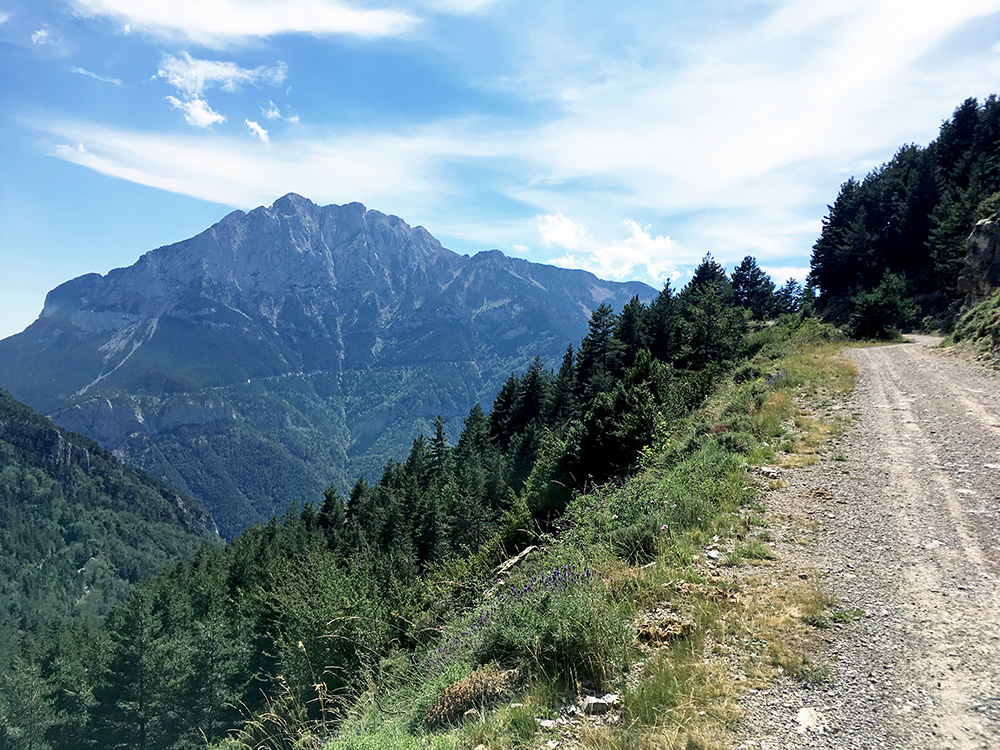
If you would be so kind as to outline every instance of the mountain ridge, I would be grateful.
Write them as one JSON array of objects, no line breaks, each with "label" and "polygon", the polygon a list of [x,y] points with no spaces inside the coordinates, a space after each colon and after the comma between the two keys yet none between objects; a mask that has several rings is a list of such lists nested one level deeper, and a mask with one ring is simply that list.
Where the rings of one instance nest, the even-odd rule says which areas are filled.
[{"label": "mountain ridge", "polygon": [[[85,434],[206,503],[228,535],[283,508],[289,500],[312,501],[330,481],[346,489],[358,474],[374,476],[388,458],[399,458],[438,413],[449,419],[464,416],[474,403],[490,401],[511,371],[524,369],[537,353],[550,365],[585,332],[590,312],[605,301],[619,308],[634,295],[650,302],[656,291],[640,282],[604,282],[588,272],[535,264],[492,250],[466,257],[445,248],[427,230],[356,203],[322,206],[290,193],[267,207],[232,212],[193,238],[145,252],[132,266],[70,280],[50,291],[40,317],[23,332],[0,342],[0,385],[66,427]],[[256,479],[231,481],[248,459],[265,467]]]}]

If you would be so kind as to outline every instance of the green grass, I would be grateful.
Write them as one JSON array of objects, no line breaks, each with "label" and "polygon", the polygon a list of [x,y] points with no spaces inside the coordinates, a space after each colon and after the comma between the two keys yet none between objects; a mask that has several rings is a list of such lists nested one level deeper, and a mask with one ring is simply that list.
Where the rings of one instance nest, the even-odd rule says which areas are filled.
[{"label": "green grass", "polygon": [[[722,748],[737,716],[737,698],[747,686],[779,669],[809,683],[826,680],[826,670],[808,655],[808,618],[821,616],[828,601],[812,589],[789,593],[758,580],[759,589],[744,591],[740,570],[709,565],[703,552],[715,539],[733,551],[724,561],[731,566],[774,560],[760,488],[748,469],[775,460],[777,449],[819,451],[827,433],[806,416],[796,400],[801,393],[835,398],[853,385],[853,368],[835,355],[837,336],[809,322],[795,332],[769,330],[760,338],[757,357],[718,389],[694,415],[662,426],[635,476],[574,497],[554,529],[534,538],[538,548],[498,582],[487,554],[442,566],[429,575],[426,597],[441,606],[443,621],[438,635],[425,651],[388,657],[331,721],[339,733],[324,743],[331,750],[379,750],[383,748],[486,748],[497,750],[537,747],[552,736],[539,729],[537,718],[551,717],[586,691],[616,691],[622,696],[620,724],[580,727],[578,740],[585,749]],[[279,748],[307,747],[319,733],[304,724]],[[652,618],[663,640],[640,641],[638,624]],[[727,663],[739,663],[749,676],[737,681]],[[514,675],[494,692],[489,681],[500,674]],[[689,623],[672,635],[671,625]]]}]

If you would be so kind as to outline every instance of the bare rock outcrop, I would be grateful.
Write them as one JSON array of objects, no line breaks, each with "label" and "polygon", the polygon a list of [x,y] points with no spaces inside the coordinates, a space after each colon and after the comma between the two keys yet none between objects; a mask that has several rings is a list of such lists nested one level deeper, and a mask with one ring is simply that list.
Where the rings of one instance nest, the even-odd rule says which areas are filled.
[{"label": "bare rock outcrop", "polygon": [[978,222],[967,241],[967,252],[958,283],[959,291],[964,297],[964,305],[968,308],[973,307],[991,294],[995,288],[1000,287],[1000,211],[989,218]]}]

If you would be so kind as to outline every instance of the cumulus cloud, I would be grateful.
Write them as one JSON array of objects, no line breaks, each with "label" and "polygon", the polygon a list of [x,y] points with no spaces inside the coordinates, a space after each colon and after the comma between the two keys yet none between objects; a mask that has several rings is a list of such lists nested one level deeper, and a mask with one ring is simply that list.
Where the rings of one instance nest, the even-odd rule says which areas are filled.
[{"label": "cumulus cloud", "polygon": [[560,258],[549,259],[549,263],[588,270],[599,276],[616,279],[631,278],[639,275],[638,269],[643,267],[646,276],[657,283],[678,276],[676,262],[681,252],[676,243],[667,236],[662,235],[652,236],[649,226],[644,227],[630,218],[623,222],[629,233],[627,237],[594,247],[584,254],[570,253]]},{"label": "cumulus cloud", "polygon": [[[193,126],[203,128],[225,121],[225,117],[213,110],[204,97],[206,91],[216,88],[233,93],[244,85],[268,85],[277,86],[284,82],[288,68],[281,62],[274,66],[261,66],[252,69],[240,67],[234,62],[209,60],[194,58],[185,51],[180,57],[166,55],[161,61],[156,77],[164,79],[180,93],[181,97],[168,96],[167,101],[175,108],[184,112],[186,121]],[[254,134],[266,141],[266,132]]]},{"label": "cumulus cloud", "polygon": [[270,143],[268,131],[259,125],[257,122],[246,119],[245,122],[245,126],[250,134],[258,138],[264,143]]},{"label": "cumulus cloud", "polygon": [[6,23],[11,17],[9,13],[5,12],[0,12],[0,24]]},{"label": "cumulus cloud", "polygon": [[581,225],[566,217],[561,213],[552,214],[539,217],[539,230],[545,247],[550,248],[556,245],[569,249],[575,249],[586,239],[588,231],[587,227]]},{"label": "cumulus cloud", "polygon": [[214,124],[224,122],[226,118],[211,108],[206,101],[197,97],[183,100],[169,95],[166,99],[172,107],[183,112],[187,123],[195,127],[208,128]]},{"label": "cumulus cloud", "polygon": [[167,54],[161,61],[157,74],[185,95],[191,97],[201,97],[207,90],[216,87],[232,93],[244,85],[265,85],[277,86],[283,83],[287,75],[287,67],[282,61],[273,66],[261,66],[251,69],[239,67],[235,62],[219,61],[193,58],[189,53],[185,52],[179,57]]},{"label": "cumulus cloud", "polygon": [[37,29],[31,36],[32,43],[40,46],[49,43],[50,35],[46,29]]},{"label": "cumulus cloud", "polygon": [[74,66],[70,68],[72,73],[89,77],[98,81],[120,87],[123,85],[121,79],[102,76],[86,69],[81,67]]},{"label": "cumulus cloud", "polygon": [[405,11],[393,8],[377,9],[359,8],[337,0],[214,0],[210,3],[199,0],[71,0],[79,15],[111,18],[123,26],[172,41],[183,40],[218,48],[276,35],[298,33],[317,36],[346,35],[368,38],[395,37],[411,31],[420,23],[415,16]]}]

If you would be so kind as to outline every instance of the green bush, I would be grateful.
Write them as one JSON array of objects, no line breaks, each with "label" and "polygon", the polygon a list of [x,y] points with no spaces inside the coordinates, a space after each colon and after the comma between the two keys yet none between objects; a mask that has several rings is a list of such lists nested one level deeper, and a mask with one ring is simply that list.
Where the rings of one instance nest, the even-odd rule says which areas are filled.
[{"label": "green bush", "polygon": [[920,318],[920,308],[909,296],[905,277],[886,271],[878,287],[873,290],[859,293],[851,299],[852,309],[845,331],[852,339],[865,339],[891,340],[899,337],[901,329],[911,326]]}]

